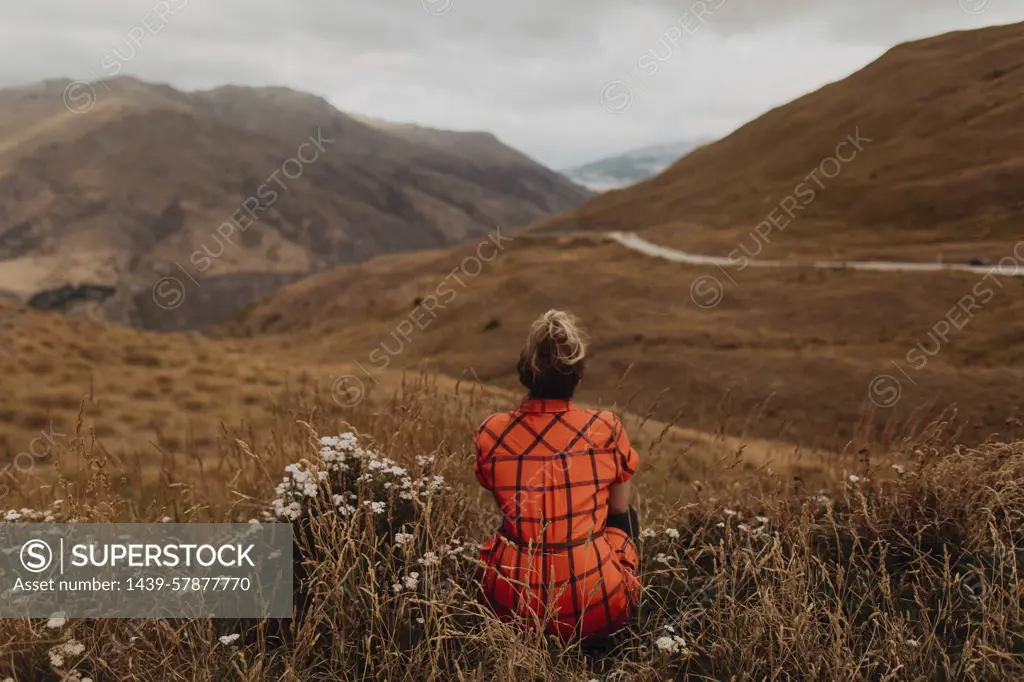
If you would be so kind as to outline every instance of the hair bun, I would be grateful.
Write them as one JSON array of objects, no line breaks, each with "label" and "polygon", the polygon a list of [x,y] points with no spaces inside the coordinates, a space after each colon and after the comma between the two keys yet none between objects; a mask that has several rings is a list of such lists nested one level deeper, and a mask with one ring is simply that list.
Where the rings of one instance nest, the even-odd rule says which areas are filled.
[{"label": "hair bun", "polygon": [[[542,385],[561,393],[567,387],[569,395],[582,375],[583,363],[587,350],[587,338],[574,314],[552,308],[539,317],[532,325],[521,353],[518,369],[521,382],[534,393]],[[561,384],[568,384],[556,390]]]}]

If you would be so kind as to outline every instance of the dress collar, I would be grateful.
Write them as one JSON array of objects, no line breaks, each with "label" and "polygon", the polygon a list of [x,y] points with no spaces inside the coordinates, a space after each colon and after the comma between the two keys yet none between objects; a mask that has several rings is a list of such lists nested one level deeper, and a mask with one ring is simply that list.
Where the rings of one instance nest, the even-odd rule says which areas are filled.
[{"label": "dress collar", "polygon": [[521,404],[520,411],[528,413],[563,413],[575,409],[574,405],[571,401],[563,400],[527,399]]}]

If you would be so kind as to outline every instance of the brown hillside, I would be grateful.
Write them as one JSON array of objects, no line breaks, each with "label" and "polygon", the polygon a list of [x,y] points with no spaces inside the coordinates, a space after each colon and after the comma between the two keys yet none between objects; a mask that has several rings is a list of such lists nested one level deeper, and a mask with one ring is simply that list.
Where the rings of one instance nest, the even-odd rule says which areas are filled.
[{"label": "brown hillside", "polygon": [[[578,204],[590,194],[517,152],[496,153],[505,147],[492,138],[482,145],[476,133],[443,133],[452,140],[464,140],[454,152],[360,123],[318,97],[281,88],[223,88],[194,94],[122,77],[95,87],[95,100],[81,100],[89,91],[73,91],[72,105],[92,108],[76,115],[63,105],[66,82],[56,81],[0,92],[0,289],[20,300],[66,283],[115,285],[119,291],[96,312],[102,319],[155,329],[191,328],[214,322],[247,302],[301,276],[382,253],[439,247],[482,234],[500,224],[508,230]],[[170,276],[185,286],[191,303],[167,311],[153,303],[153,286],[159,278]],[[280,170],[311,138],[321,141],[322,152],[308,144],[300,152],[312,162]],[[240,209],[247,197],[260,196],[256,224]],[[216,230],[233,216],[247,228],[222,237]]]},{"label": "brown hillside", "polygon": [[[715,270],[725,288],[719,305],[703,310],[691,300],[691,284],[709,270],[652,259],[595,239],[515,240],[477,276],[458,275],[465,286],[447,277],[476,247],[379,258],[307,279],[251,306],[226,325],[227,334],[250,338],[256,349],[287,347],[301,358],[359,363],[372,375],[380,368],[422,368],[516,390],[515,360],[529,322],[549,307],[566,307],[580,315],[593,336],[592,357],[581,391],[585,400],[659,402],[658,418],[669,420],[679,414],[683,425],[705,429],[725,425],[729,431],[837,448],[855,436],[869,402],[868,385],[877,375],[895,375],[902,382],[902,397],[894,407],[876,410],[872,418],[877,429],[912,419],[921,405],[957,406],[967,440],[984,441],[991,433],[1013,431],[1006,419],[1024,417],[1024,278],[985,279],[987,304],[970,316],[953,315],[962,329],[953,328],[925,368],[917,370],[906,355],[920,343],[931,351],[937,346],[929,334],[981,280],[977,275],[749,269],[735,274],[735,285]],[[444,304],[427,313],[423,304],[433,293]],[[368,387],[374,382],[361,371],[356,373]],[[907,380],[893,364],[895,360],[911,377]]]},{"label": "brown hillside", "polygon": [[[110,455],[108,475],[124,479],[133,495],[162,494],[179,476],[203,476],[204,486],[221,487],[238,474],[237,469],[207,468],[222,459],[225,439],[296,429],[298,423],[327,418],[341,423],[356,419],[378,423],[381,410],[389,412],[396,396],[420,392],[428,394],[430,410],[458,395],[465,401],[462,432],[453,447],[468,445],[474,426],[490,412],[514,408],[521,395],[437,375],[405,374],[395,369],[376,373],[376,382],[360,401],[349,401],[348,387],[338,379],[360,373],[359,366],[340,355],[297,352],[290,337],[275,345],[243,339],[213,339],[191,332],[156,333],[0,304],[0,371],[4,378],[0,401],[0,493],[7,488],[24,493],[53,480],[55,464],[66,474],[84,464],[56,457],[67,453],[80,419],[83,436],[96,438],[99,448]],[[623,411],[636,447],[646,449],[658,442],[678,453],[671,458],[647,459],[641,480],[654,492],[675,498],[681,485],[703,477],[705,469],[744,450],[741,468],[753,471],[771,462],[776,470],[816,478],[837,461],[783,442],[754,438],[736,439],[670,425]],[[466,466],[459,476],[472,483],[471,468]]]},{"label": "brown hillside", "polygon": [[[858,435],[858,424],[869,418],[876,430],[919,418],[921,411],[955,404],[968,441],[1017,430],[1023,406],[1024,279],[963,274],[748,269],[731,273],[651,259],[595,237],[544,237],[545,230],[637,230],[656,242],[726,254],[745,238],[749,249],[757,246],[748,233],[844,138],[857,130],[872,139],[788,228],[770,234],[764,257],[843,253],[929,259],[942,255],[1024,258],[1016,243],[1024,172],[1024,24],[951,34],[898,47],[859,73],[766,114],[724,140],[693,152],[653,181],[596,198],[577,211],[546,221],[511,244],[462,287],[448,276],[474,247],[382,258],[314,277],[258,302],[235,317],[224,329],[270,348],[286,343],[308,358],[345,358],[368,367],[421,367],[515,389],[514,359],[528,322],[549,307],[569,308],[582,316],[594,335],[594,358],[582,388],[589,399],[659,398],[659,417],[706,429],[724,422],[729,430],[839,448]],[[455,298],[430,315],[422,309],[445,279]],[[702,309],[691,295],[717,283],[724,290],[719,304]],[[868,388],[880,376],[876,398],[884,406],[874,410]],[[890,405],[899,380],[900,400]]]},{"label": "brown hillside", "polygon": [[[795,254],[868,257],[890,255],[919,260],[1004,256],[1002,249],[1020,237],[1024,179],[1024,27],[1023,23],[948,34],[897,46],[858,73],[768,112],[721,140],[693,152],[660,175],[637,186],[600,195],[576,211],[545,221],[540,229],[634,230],[658,242],[689,250],[727,254],[742,244],[756,254],[758,243],[748,234],[788,196],[799,190],[801,208],[775,212],[776,224],[761,257],[780,258]],[[806,179],[841,142],[859,130],[865,141],[859,154],[849,144],[838,151],[848,161],[831,180],[818,172],[821,185]],[[823,172],[834,176],[837,165],[828,161]]]}]

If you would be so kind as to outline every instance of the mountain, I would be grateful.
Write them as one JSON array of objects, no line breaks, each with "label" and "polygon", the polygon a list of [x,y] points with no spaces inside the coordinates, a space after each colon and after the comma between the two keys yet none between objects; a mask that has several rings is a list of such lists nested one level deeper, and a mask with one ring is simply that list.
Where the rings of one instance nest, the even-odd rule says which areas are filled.
[{"label": "mountain", "polygon": [[966,258],[977,253],[998,259],[1021,234],[1020,217],[1024,202],[1024,23],[947,34],[896,46],[859,72],[764,114],[724,138],[693,151],[659,175],[632,187],[602,194],[577,210],[541,222],[544,230],[628,230],[683,250],[726,255],[742,243],[755,252],[753,229],[773,217],[776,222],[762,257],[811,256],[899,257],[906,259]]},{"label": "mountain", "polygon": [[625,187],[647,179],[661,172],[686,154],[710,140],[703,140],[696,142],[680,142],[672,144],[651,146],[608,157],[569,169],[563,170],[562,174],[569,178],[575,183],[597,191],[603,191]]},{"label": "mountain", "polygon": [[[756,435],[843,449],[867,428],[885,434],[935,415],[928,407],[956,404],[966,440],[980,441],[1008,430],[1024,416],[1024,279],[963,273],[900,273],[758,268],[725,270],[653,259],[606,240],[605,229],[636,230],[652,241],[724,254],[759,237],[768,258],[798,253],[944,253],[967,247],[997,259],[1015,254],[1024,177],[1024,28],[1023,24],[958,33],[900,46],[861,72],[771,112],[723,140],[695,150],[656,178],[595,198],[576,211],[550,218],[516,234],[500,255],[473,276],[445,279],[473,253],[469,246],[381,257],[308,278],[254,303],[225,322],[222,333],[261,345],[286,343],[305,358],[342,356],[362,365],[368,386],[377,369],[422,368],[516,390],[515,358],[530,321],[549,307],[567,308],[579,314],[593,336],[592,358],[581,388],[584,398],[651,404],[657,418],[698,428]],[[871,141],[787,228],[761,236],[753,229],[857,126]]]},{"label": "mountain", "polygon": [[383,253],[441,247],[485,234],[499,225],[506,231],[579,204],[591,194],[486,134],[368,125],[340,111],[318,96],[282,88],[223,87],[191,94],[127,77],[88,85],[55,80],[0,92],[0,298],[27,300],[71,287],[114,287],[116,293],[90,305],[90,317],[151,329],[186,329],[211,324],[259,296],[306,275]]}]

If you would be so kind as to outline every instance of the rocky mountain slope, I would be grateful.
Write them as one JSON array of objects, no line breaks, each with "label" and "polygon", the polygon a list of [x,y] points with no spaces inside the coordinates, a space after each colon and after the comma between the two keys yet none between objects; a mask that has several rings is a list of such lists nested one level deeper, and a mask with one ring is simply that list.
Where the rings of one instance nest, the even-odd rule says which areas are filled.
[{"label": "rocky mountain slope", "polygon": [[319,97],[282,88],[221,87],[211,91],[190,93],[126,78],[90,85],[53,81],[0,92],[0,292],[19,300],[67,285],[114,286],[117,291],[93,313],[101,319],[153,329],[193,328],[214,322],[257,297],[308,274],[379,254],[445,246],[482,235],[499,225],[508,230],[580,204],[590,193],[485,134],[410,129],[399,134],[351,118]]}]

